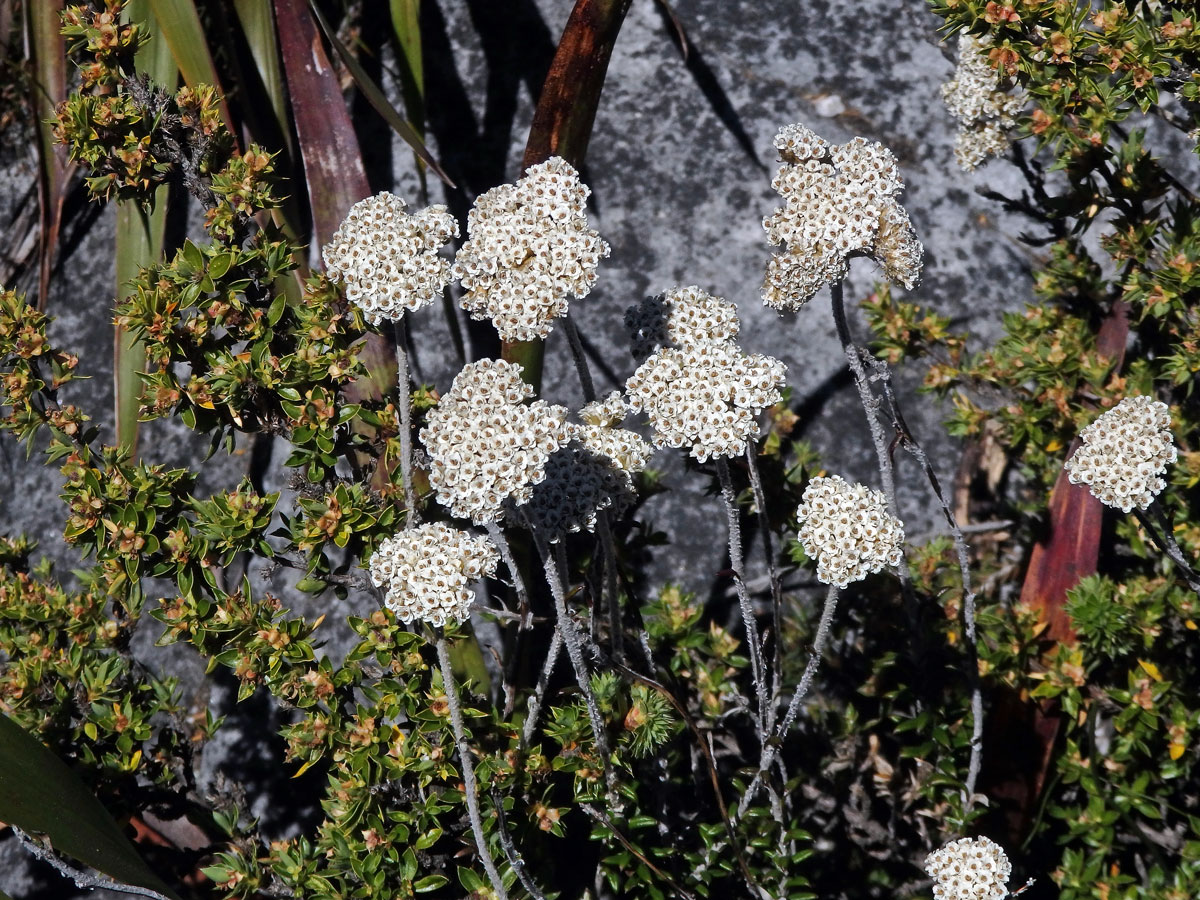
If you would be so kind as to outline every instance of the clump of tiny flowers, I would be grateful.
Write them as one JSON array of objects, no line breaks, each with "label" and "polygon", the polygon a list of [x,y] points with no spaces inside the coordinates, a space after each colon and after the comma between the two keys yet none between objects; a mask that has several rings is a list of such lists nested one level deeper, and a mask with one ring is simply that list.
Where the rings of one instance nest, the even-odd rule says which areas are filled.
[{"label": "clump of tiny flowers", "polygon": [[1173,443],[1168,406],[1148,396],[1127,397],[1080,432],[1082,443],[1065,465],[1071,484],[1086,484],[1093,495],[1103,503],[1127,513],[1134,508],[1145,509],[1167,485],[1162,477],[1168,465],[1177,459],[1177,450]]},{"label": "clump of tiny flowers", "polygon": [[436,407],[427,414],[426,424],[419,436],[431,460],[429,479],[438,500],[455,515],[482,524],[503,519],[505,500],[519,506],[529,500],[535,485],[545,477],[545,466],[550,455],[569,442],[575,430],[567,421],[567,409],[539,400],[529,404],[524,403],[535,391],[521,379],[521,366],[500,360],[485,359],[466,365]]},{"label": "clump of tiny flowers", "polygon": [[598,262],[609,255],[610,247],[588,224],[585,204],[591,190],[580,182],[577,171],[563,159],[556,157],[531,167],[516,184],[503,184],[480,195],[468,215],[468,238],[456,256],[453,273],[465,289],[460,304],[476,320],[491,319],[503,340],[525,341],[548,336],[553,320],[568,313],[569,295],[581,299],[589,293],[595,281]]},{"label": "clump of tiny flowers", "polygon": [[347,300],[362,309],[368,322],[378,326],[384,320],[397,321],[406,310],[414,311],[438,298],[451,279],[451,263],[439,255],[441,248],[459,234],[458,223],[443,205],[432,206],[410,215],[403,200],[385,191],[355,204],[322,252],[329,278],[345,283]]},{"label": "clump of tiny flowers", "polygon": [[475,536],[443,523],[430,523],[408,529],[384,540],[372,555],[369,565],[369,574],[373,584],[385,590],[385,605],[404,623],[419,621],[438,627],[461,622],[469,617],[474,594],[469,587],[470,581],[495,574],[499,555],[497,550],[486,538]]},{"label": "clump of tiny flowers", "polygon": [[651,445],[634,432],[618,427],[626,415],[626,408],[621,393],[614,391],[605,398],[588,404],[578,414],[583,423],[577,427],[574,441],[554,454],[547,463],[545,479],[535,487],[532,497],[524,508],[529,520],[550,543],[556,543],[570,533],[595,530],[599,511],[608,509],[618,517],[636,496],[631,474],[644,469],[652,453]]},{"label": "clump of tiny flowers", "polygon": [[990,63],[987,54],[990,40],[963,32],[958,42],[959,58],[954,79],[942,85],[941,92],[948,111],[960,121],[954,151],[957,163],[964,170],[971,171],[988,158],[1004,154],[1011,144],[1007,133],[1017,125],[1017,117],[1024,103],[1022,98],[1000,89],[1001,75]]},{"label": "clump of tiny flowers", "polygon": [[986,837],[958,839],[930,854],[925,860],[925,872],[934,879],[933,891],[935,900],[1003,900],[1009,893],[1007,886],[1011,873],[1011,864],[1000,846]]},{"label": "clump of tiny flowers", "polygon": [[765,304],[779,310],[797,310],[825,285],[844,279],[851,255],[868,255],[881,265],[886,278],[911,290],[920,279],[923,252],[907,214],[895,198],[904,189],[893,154],[881,144],[857,137],[843,145],[832,145],[798,123],[784,127],[774,139],[782,164],[771,184],[786,203],[762,221],[771,245],[787,247],[784,253],[771,254],[761,294]]},{"label": "clump of tiny flowers", "polygon": [[712,457],[731,457],[745,453],[748,440],[759,436],[758,414],[781,400],[780,389],[785,381],[786,366],[778,360],[762,354],[747,354],[732,341],[697,344],[686,348],[662,347],[650,356],[625,383],[629,409],[645,413],[653,430],[653,443],[659,447],[690,447],[690,454],[702,463]]},{"label": "clump of tiny flowers", "polygon": [[807,555],[817,561],[817,578],[823,583],[842,588],[888,566],[899,566],[902,562],[903,524],[889,513],[883,492],[847,482],[838,475],[813,477],[806,488],[796,514],[800,523],[798,537]]},{"label": "clump of tiny flowers", "polygon": [[738,336],[739,324],[735,305],[725,299],[711,295],[697,286],[675,287],[626,310],[624,322],[631,339],[631,349],[635,358],[643,359],[660,346],[688,347],[698,343],[731,340]]}]

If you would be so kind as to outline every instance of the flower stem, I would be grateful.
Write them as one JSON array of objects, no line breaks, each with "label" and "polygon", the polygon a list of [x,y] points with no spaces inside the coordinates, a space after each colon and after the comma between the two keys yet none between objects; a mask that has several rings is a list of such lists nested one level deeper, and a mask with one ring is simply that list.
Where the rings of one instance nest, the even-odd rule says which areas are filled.
[{"label": "flower stem", "polygon": [[727,461],[723,458],[716,458],[716,466],[728,519],[728,542],[730,554],[730,562],[749,647],[753,679],[758,703],[756,723],[760,739],[765,745],[767,733],[766,723],[768,698],[759,634],[753,607],[746,587],[739,512]]},{"label": "flower stem", "polygon": [[[753,443],[749,443],[745,454],[752,489],[760,521],[759,525],[762,538],[763,548],[767,562],[772,601],[772,627],[771,684],[767,687],[773,696],[781,681],[781,665],[782,655],[779,651],[780,644],[782,611],[782,581],[777,563],[766,504],[766,496],[757,462],[757,449]],[[771,703],[768,709],[766,728],[773,729],[775,722],[775,704]]]},{"label": "flower stem", "polygon": [[580,336],[572,318],[569,314],[563,317],[563,327],[567,335],[575,367],[579,377],[585,402],[591,403],[597,399],[594,383],[584,351]]},{"label": "flower stem", "polygon": [[478,801],[478,795],[470,745],[467,740],[457,688],[454,680],[448,645],[444,637],[439,636],[436,643],[437,653],[448,703],[452,730],[456,741],[461,766],[464,785],[464,794],[472,830],[480,859],[499,900],[507,900],[507,893],[502,879],[497,869],[485,836]]},{"label": "flower stem", "polygon": [[737,814],[740,819],[744,816],[755,796],[765,774],[773,763],[777,750],[795,721],[801,702],[807,694],[820,664],[828,640],[840,590],[832,585],[828,590],[814,639],[811,653],[800,681],[794,691],[784,718],[776,732],[775,739],[765,745],[758,770],[739,803]]},{"label": "flower stem", "polygon": [[1193,591],[1200,595],[1200,577],[1187,560],[1172,534],[1172,528],[1158,504],[1153,502],[1149,508],[1160,527],[1156,528],[1150,517],[1142,510],[1134,509],[1136,517],[1158,546],[1179,569],[1180,573]]}]

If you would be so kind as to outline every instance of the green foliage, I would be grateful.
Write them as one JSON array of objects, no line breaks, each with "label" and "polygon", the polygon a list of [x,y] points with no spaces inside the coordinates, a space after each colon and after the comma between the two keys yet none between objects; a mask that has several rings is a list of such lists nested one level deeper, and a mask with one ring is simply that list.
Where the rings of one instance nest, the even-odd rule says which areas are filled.
[{"label": "green foliage", "polygon": [[[882,574],[844,590],[822,670],[787,737],[764,736],[755,720],[751,653],[722,588],[701,599],[671,584],[649,596],[642,564],[667,538],[649,522],[614,518],[601,541],[575,535],[547,565],[563,581],[584,659],[550,659],[553,604],[526,536],[509,528],[527,599],[494,584],[490,596],[500,644],[482,647],[474,626],[403,628],[360,572],[382,541],[418,517],[442,516],[425,495],[409,510],[401,493],[397,404],[411,402],[417,420],[439,400],[432,387],[390,400],[363,391],[368,323],[322,274],[299,276],[305,249],[270,217],[282,203],[274,156],[255,145],[237,153],[214,90],[201,84],[172,93],[136,77],[132,62],[144,35],[114,1],[66,11],[63,28],[83,82],[59,112],[58,129],[95,197],[149,203],[156,186],[178,182],[203,204],[207,234],[139,272],[115,319],[147,347],[140,417],[177,418],[217,453],[271,437],[288,441],[291,500],[252,481],[203,496],[197,475],[104,446],[89,415],[68,402],[79,359],[50,340],[47,318],[10,290],[0,293],[0,426],[61,470],[64,536],[85,565],[65,587],[22,537],[0,538],[0,709],[63,756],[120,817],[180,809],[213,841],[202,853],[163,853],[164,877],[207,876],[195,896],[434,897],[529,895],[588,897],[600,882],[615,897],[735,897],[912,896],[920,858],[951,836],[1005,832],[1017,871],[1053,881],[1063,898],[1190,898],[1200,883],[1200,814],[1196,797],[1196,602],[1135,519],[1108,520],[1100,536],[1099,570],[1072,586],[1061,612],[1021,591],[1030,546],[1044,534],[1049,493],[1077,431],[1124,396],[1151,393],[1169,402],[1181,455],[1161,504],[1185,557],[1200,554],[1200,413],[1195,404],[1200,208],[1157,151],[1139,117],[1173,95],[1194,130],[1200,105],[1196,25],[1176,4],[933,2],[947,29],[989,36],[991,61],[1028,106],[1017,136],[1030,139],[1029,194],[1004,201],[1043,231],[1030,304],[1003,317],[1003,336],[991,347],[972,349],[944,315],[880,289],[863,304],[882,360],[926,364],[924,389],[950,402],[948,429],[994,457],[954,504],[1000,523],[977,536],[968,563],[978,608],[978,646],[970,645],[962,571],[953,541],[941,536],[908,547],[904,582]],[[282,766],[320,810],[313,825],[271,842],[235,790],[201,797],[195,789],[196,756],[222,723],[208,712],[187,717],[175,681],[147,671],[130,650],[139,627],[229,673],[241,702],[256,696],[284,713]],[[735,472],[742,512],[797,571],[811,568],[789,517],[806,483],[826,471],[815,449],[799,439],[790,396],[770,411],[757,455],[767,507],[759,510],[748,472]],[[804,673],[817,632],[818,590],[802,582],[772,613],[766,639],[781,675],[780,709]],[[989,766],[1030,716],[1052,729],[1031,803],[1015,811]],[[989,718],[980,798],[968,796],[976,670]],[[496,662],[446,679],[433,647],[449,640],[456,658]],[[324,649],[342,618],[356,643],[342,659]],[[642,500],[668,487],[651,471],[635,483]],[[255,562],[284,586],[277,597],[249,575]],[[371,609],[349,617],[323,598],[349,598]],[[778,765],[757,771],[765,745],[779,750]],[[464,735],[455,735],[451,699],[461,699]]]}]

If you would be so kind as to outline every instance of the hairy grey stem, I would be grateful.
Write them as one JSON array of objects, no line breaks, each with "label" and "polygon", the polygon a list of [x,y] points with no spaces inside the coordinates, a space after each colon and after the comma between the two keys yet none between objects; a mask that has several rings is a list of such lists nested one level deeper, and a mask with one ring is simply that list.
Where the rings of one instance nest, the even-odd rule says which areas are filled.
[{"label": "hairy grey stem", "polygon": [[1135,508],[1134,513],[1138,520],[1160,548],[1177,567],[1185,581],[1194,592],[1200,595],[1200,577],[1187,560],[1173,536],[1171,527],[1158,503],[1154,501],[1148,509],[1153,510],[1154,518],[1158,520],[1158,529],[1144,511]]},{"label": "hairy grey stem", "polygon": [[588,667],[584,655],[584,637],[579,631],[566,606],[565,583],[566,573],[562,558],[556,559],[552,557],[541,535],[534,531],[534,538],[541,556],[548,585],[555,603],[557,615],[556,626],[560,633],[576,676],[576,681],[583,695],[595,741],[610,792],[615,794],[615,784],[611,770],[607,735],[598,702],[592,689]]},{"label": "hairy grey stem", "polygon": [[[861,355],[851,336],[844,306],[843,285],[841,281],[831,283],[832,311],[838,336],[849,367],[853,375],[868,424],[876,452],[882,487],[892,516],[899,521],[899,515],[893,463],[889,440],[877,416],[878,402],[870,387],[869,380]],[[903,594],[910,609],[915,608],[915,597],[907,564],[902,564],[898,570]]]},{"label": "hairy grey stem", "polygon": [[981,680],[979,674],[978,651],[976,628],[976,596],[971,578],[969,549],[962,530],[940,486],[940,482],[926,453],[908,428],[892,386],[890,369],[885,362],[867,354],[867,356],[882,385],[894,428],[905,450],[918,462],[950,528],[959,565],[963,599],[960,613],[967,646],[967,677],[971,692],[972,727],[971,748],[965,785],[968,809],[973,805],[976,785],[981,767],[983,736],[983,713]]},{"label": "hairy grey stem", "polygon": [[397,362],[397,382],[398,392],[397,403],[401,450],[401,468],[404,494],[407,513],[405,527],[410,527],[416,524],[418,516],[412,471],[411,387],[408,369],[407,348],[407,332],[404,315],[394,320],[394,338]]},{"label": "hairy grey stem", "polygon": [[81,889],[100,889],[154,898],[158,900],[169,900],[165,895],[152,889],[120,882],[75,868],[64,861],[55,853],[42,847],[21,829],[13,826],[13,832],[24,849],[36,858],[49,864],[62,875],[69,878]]},{"label": "hairy grey stem", "polygon": [[545,660],[537,681],[534,693],[528,702],[526,716],[522,729],[521,748],[526,747],[531,740],[535,730],[541,707],[550,677],[563,645],[563,637],[561,632],[557,627],[552,636]]},{"label": "hairy grey stem", "polygon": [[731,566],[749,648],[753,678],[758,704],[756,724],[760,740],[765,746],[767,734],[767,709],[769,704],[759,632],[752,604],[746,586],[739,511],[727,460],[719,457],[715,461],[728,520],[728,542]]},{"label": "hairy grey stem", "polygon": [[455,739],[461,764],[467,810],[480,859],[491,883],[500,900],[507,900],[507,893],[486,840],[479,808],[477,788],[470,746],[467,740],[458,693],[453,674],[448,645],[444,637],[439,636],[436,642],[437,653],[449,708],[451,726]]},{"label": "hairy grey stem", "polygon": [[484,524],[485,530],[500,554],[501,558],[509,570],[519,603],[520,629],[525,630],[531,626],[532,611],[527,590],[521,570],[517,565],[510,546],[503,531],[495,521],[489,521]]},{"label": "hairy grey stem", "polygon": [[774,735],[775,739],[765,746],[757,772],[739,803],[737,813],[739,818],[743,817],[757,793],[766,772],[770,769],[779,748],[794,723],[802,701],[809,691],[827,644],[840,590],[832,585],[828,590],[808,661],[799,683],[794,691],[783,720]]},{"label": "hairy grey stem", "polygon": [[507,825],[503,807],[502,797],[493,789],[492,794],[493,804],[497,814],[498,834],[502,846],[511,866],[516,873],[522,885],[534,900],[546,900],[544,895],[532,879],[527,870],[523,859],[518,852],[507,829]]},{"label": "hairy grey stem", "polygon": [[[767,563],[772,602],[772,626],[771,683],[767,688],[773,698],[781,683],[781,659],[780,646],[782,610],[782,580],[775,556],[774,543],[772,538],[766,504],[766,496],[757,462],[756,445],[749,443],[745,454],[751,485],[760,521],[760,529],[764,553]],[[775,724],[775,702],[768,706],[766,726],[769,731]]]},{"label": "hairy grey stem", "polygon": [[594,383],[577,329],[569,314],[562,319],[564,329],[568,338],[573,360],[579,377],[585,401],[589,403],[597,399]]}]

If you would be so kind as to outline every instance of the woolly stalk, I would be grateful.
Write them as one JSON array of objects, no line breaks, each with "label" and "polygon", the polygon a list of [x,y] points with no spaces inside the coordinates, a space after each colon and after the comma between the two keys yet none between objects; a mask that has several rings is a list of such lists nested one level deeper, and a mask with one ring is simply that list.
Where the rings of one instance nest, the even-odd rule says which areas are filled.
[{"label": "woolly stalk", "polygon": [[[778,649],[781,634],[782,598],[782,581],[776,559],[766,504],[766,496],[757,463],[757,446],[749,442],[745,455],[752,489],[758,513],[764,553],[767,563],[772,602],[772,613],[773,651],[771,661],[772,682],[769,688],[771,695],[777,690],[781,680],[781,654]],[[767,730],[775,726],[775,705],[773,701],[768,707]]]},{"label": "woolly stalk", "polygon": [[965,786],[968,807],[972,806],[982,760],[983,726],[982,690],[979,669],[975,611],[976,598],[970,573],[969,549],[961,528],[940,486],[940,482],[926,454],[909,430],[892,387],[890,370],[884,361],[867,356],[881,383],[891,416],[893,428],[905,449],[918,462],[950,528],[958,561],[963,595],[961,618],[967,646],[966,673],[971,692],[972,728],[971,747]]},{"label": "woolly stalk", "polygon": [[723,458],[716,458],[716,466],[728,519],[728,544],[735,585],[750,651],[752,674],[758,702],[757,724],[760,740],[765,744],[767,733],[766,723],[768,699],[759,633],[752,604],[746,587],[739,512],[727,461]]},{"label": "woolly stalk", "polygon": [[532,739],[540,712],[541,705],[552,673],[563,645],[562,632],[556,628],[552,636],[545,660],[536,685],[534,693],[528,702],[526,716],[522,731],[521,744],[522,748],[526,747]]},{"label": "woolly stalk", "polygon": [[556,627],[565,646],[579,686],[584,698],[597,750],[601,758],[604,772],[610,791],[615,789],[609,761],[609,750],[606,730],[590,680],[590,673],[583,653],[584,639],[567,610],[564,582],[566,576],[565,553],[559,552],[556,559],[550,555],[548,548],[540,534],[533,530],[534,539],[542,559],[545,574],[556,608]]},{"label": "woolly stalk", "polygon": [[489,520],[484,526],[486,532],[496,547],[511,575],[514,589],[517,595],[519,606],[519,627],[522,631],[528,629],[531,625],[532,612],[527,589],[521,571],[516,562],[510,546],[504,533],[497,523]]},{"label": "woolly stalk", "polygon": [[784,718],[775,735],[775,739],[765,745],[757,772],[739,803],[737,813],[739,818],[743,818],[762,783],[763,777],[773,764],[778,748],[786,737],[796,718],[802,701],[807,694],[820,664],[829,637],[840,589],[832,585],[828,590],[814,639],[811,653],[801,678],[793,694]]},{"label": "woolly stalk", "polygon": [[451,726],[455,738],[462,771],[465,798],[473,834],[481,861],[499,900],[507,900],[507,893],[493,858],[484,833],[478,801],[477,786],[471,754],[471,748],[467,741],[460,703],[452,669],[448,646],[444,637],[439,637],[436,643],[437,653],[449,708]]}]

